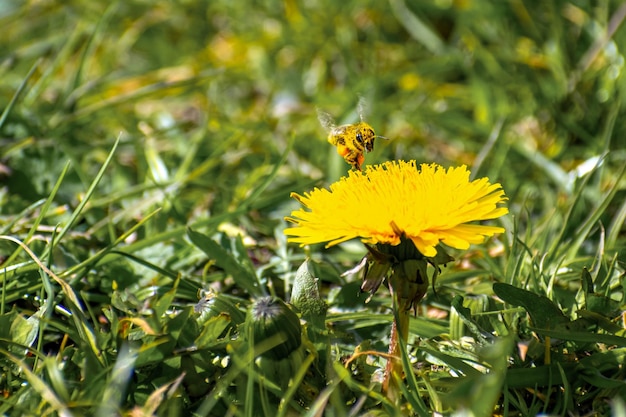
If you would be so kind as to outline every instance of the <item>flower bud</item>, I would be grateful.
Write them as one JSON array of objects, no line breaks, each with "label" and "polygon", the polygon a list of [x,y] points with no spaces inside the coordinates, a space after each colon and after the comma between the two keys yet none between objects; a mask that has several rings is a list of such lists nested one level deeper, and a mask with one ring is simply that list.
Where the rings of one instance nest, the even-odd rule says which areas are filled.
[{"label": "flower bud", "polygon": [[287,357],[294,351],[299,348],[302,342],[301,337],[301,325],[298,316],[281,300],[275,297],[264,297],[255,301],[251,306],[248,317],[247,322],[250,327],[255,347],[266,341],[271,347],[260,355],[270,359],[279,360]]}]

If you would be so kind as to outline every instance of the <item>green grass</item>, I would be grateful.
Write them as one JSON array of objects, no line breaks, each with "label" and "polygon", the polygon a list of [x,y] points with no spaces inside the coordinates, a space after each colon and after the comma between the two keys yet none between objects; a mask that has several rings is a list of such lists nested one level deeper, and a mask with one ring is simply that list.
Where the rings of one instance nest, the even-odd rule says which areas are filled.
[{"label": "green grass", "polygon": [[[626,415],[625,325],[626,283],[626,144],[625,7],[618,1],[349,1],[260,1],[162,2],[0,2],[0,362],[0,414],[10,416],[59,415],[261,416],[452,415]],[[366,304],[358,276],[342,277],[366,252],[358,241],[327,249],[320,245],[303,249],[285,242],[283,218],[299,205],[289,195],[332,184],[350,168],[329,144],[315,114],[317,106],[344,122],[355,122],[359,95],[370,104],[366,120],[389,141],[379,140],[366,165],[401,158],[450,165],[468,164],[475,176],[503,184],[511,214],[493,223],[504,226],[508,232],[466,252],[449,250],[456,260],[445,267],[410,324],[409,344],[403,347],[404,377],[399,405],[381,395],[380,379],[387,360],[378,354],[352,356],[356,350],[386,352],[392,314],[390,294],[383,288]],[[247,334],[250,304],[268,295],[289,301],[296,271],[307,256],[328,308],[324,327],[306,321],[298,355],[271,363],[264,356],[281,338],[255,345]]]}]

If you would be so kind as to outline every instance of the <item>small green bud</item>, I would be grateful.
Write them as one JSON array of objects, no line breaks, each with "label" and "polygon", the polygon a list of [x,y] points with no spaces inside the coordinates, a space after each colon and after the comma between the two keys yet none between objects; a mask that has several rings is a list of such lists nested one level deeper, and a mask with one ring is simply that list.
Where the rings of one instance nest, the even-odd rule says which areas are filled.
[{"label": "small green bud", "polygon": [[328,306],[320,296],[318,285],[318,278],[314,277],[310,270],[309,260],[306,260],[299,268],[296,273],[291,295],[291,303],[298,308],[305,320],[312,323],[319,328],[325,329],[325,323],[326,313]]},{"label": "small green bud", "polygon": [[423,298],[427,291],[428,287],[428,278],[426,272],[427,264],[425,259],[417,260],[411,259],[402,262],[396,265],[390,278],[390,282],[396,294],[401,305],[405,310],[416,309],[419,302]]},{"label": "small green bud", "polygon": [[299,348],[302,342],[301,335],[301,325],[298,316],[281,300],[275,297],[264,297],[255,301],[251,306],[247,320],[248,326],[251,326],[252,334],[255,346],[267,341],[272,347],[261,354],[261,356],[271,359],[278,360],[288,357],[292,352]]}]

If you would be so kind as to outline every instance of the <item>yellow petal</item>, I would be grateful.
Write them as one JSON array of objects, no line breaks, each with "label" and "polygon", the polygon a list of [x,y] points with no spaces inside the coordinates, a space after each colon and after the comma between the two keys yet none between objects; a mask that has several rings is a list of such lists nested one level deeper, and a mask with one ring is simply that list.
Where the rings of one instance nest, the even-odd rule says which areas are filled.
[{"label": "yellow petal", "polygon": [[491,184],[487,177],[470,181],[470,173],[465,165],[446,169],[436,164],[421,164],[418,169],[415,161],[391,161],[380,165],[368,166],[365,172],[353,171],[326,189],[315,189],[303,195],[291,193],[304,207],[291,213],[287,220],[298,225],[284,230],[290,242],[308,244],[325,242],[330,246],[355,238],[361,238],[364,242],[372,244],[381,243],[397,245],[403,235],[412,241],[423,255],[431,257],[436,254],[436,245],[440,242],[459,249],[467,249],[470,244],[480,243],[487,237],[505,231],[500,227],[469,224],[473,222],[497,218],[509,212],[502,205],[507,199],[500,184]]}]

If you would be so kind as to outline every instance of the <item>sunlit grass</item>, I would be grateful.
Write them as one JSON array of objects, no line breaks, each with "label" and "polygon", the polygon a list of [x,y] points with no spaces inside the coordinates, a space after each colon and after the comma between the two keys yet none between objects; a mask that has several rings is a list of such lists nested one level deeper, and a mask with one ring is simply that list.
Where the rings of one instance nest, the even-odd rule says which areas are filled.
[{"label": "sunlit grass", "polygon": [[[624,252],[626,131],[624,108],[625,7],[615,0],[591,4],[569,1],[531,2],[319,2],[113,2],[9,2],[0,6],[0,210],[0,413],[7,415],[195,415],[199,416],[320,415],[461,415],[619,415],[625,408]],[[465,252],[455,251],[409,322],[408,344],[400,349],[404,373],[397,403],[380,392],[393,311],[390,294],[382,287],[366,304],[359,274],[343,275],[367,253],[355,240],[325,250],[321,244],[304,248],[286,243],[284,218],[299,207],[289,196],[333,183],[350,169],[327,141],[315,109],[333,113],[339,123],[356,123],[359,96],[369,102],[364,120],[389,141],[378,140],[374,152],[365,155],[365,165],[400,159],[451,166],[466,164],[475,178],[487,177],[505,188],[510,214],[490,224],[504,227],[507,232]],[[249,306],[261,297],[272,296],[290,302],[298,268],[306,260],[328,310],[317,317],[296,301],[294,310],[305,319],[298,354],[273,363],[259,358],[283,340],[275,336],[258,345],[247,337]]]}]

